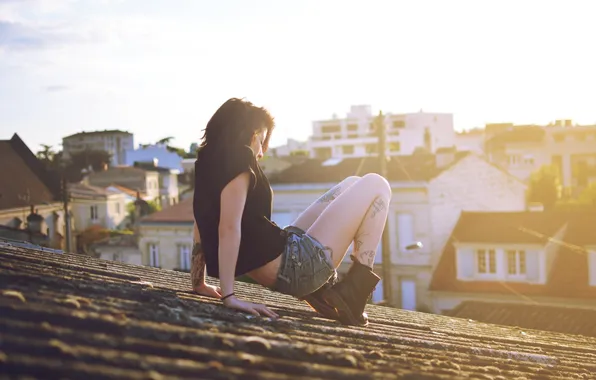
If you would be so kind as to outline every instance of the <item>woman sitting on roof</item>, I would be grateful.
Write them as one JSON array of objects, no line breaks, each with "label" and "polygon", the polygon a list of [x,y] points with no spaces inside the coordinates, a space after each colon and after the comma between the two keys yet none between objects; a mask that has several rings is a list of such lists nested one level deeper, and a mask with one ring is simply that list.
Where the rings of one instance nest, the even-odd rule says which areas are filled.
[{"label": "woman sitting on roof", "polygon": [[[323,316],[338,320],[345,324],[366,325],[368,321],[364,308],[370,295],[380,279],[372,270],[374,259],[386,221],[391,194],[390,186],[384,178],[376,174],[368,174],[362,177],[349,177],[328,191],[309,207],[289,226],[282,228],[270,220],[272,209],[272,189],[258,162],[266,151],[275,124],[268,111],[244,100],[233,98],[225,102],[213,115],[206,127],[195,165],[194,215],[195,219],[195,232],[191,273],[194,291],[202,295],[220,298],[226,307],[254,314],[276,318],[277,314],[264,305],[244,301],[234,294],[234,278],[245,274],[267,288],[302,299]],[[353,262],[346,276],[337,282],[337,270],[352,242],[354,250],[351,258]],[[220,288],[205,284],[205,268],[209,275],[220,278]]]}]

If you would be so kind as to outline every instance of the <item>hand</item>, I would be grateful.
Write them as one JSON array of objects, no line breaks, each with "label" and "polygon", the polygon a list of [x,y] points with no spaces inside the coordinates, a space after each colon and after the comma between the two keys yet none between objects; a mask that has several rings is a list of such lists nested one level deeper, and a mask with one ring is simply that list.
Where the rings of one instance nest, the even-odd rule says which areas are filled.
[{"label": "hand", "polygon": [[193,289],[196,293],[200,295],[219,299],[222,297],[221,292],[221,288],[216,286],[210,285],[203,283],[203,284]]},{"label": "hand", "polygon": [[240,300],[233,296],[230,297],[225,299],[223,302],[226,307],[246,312],[253,315],[260,316],[267,316],[274,319],[278,319],[279,315],[269,309],[264,305],[249,302]]}]

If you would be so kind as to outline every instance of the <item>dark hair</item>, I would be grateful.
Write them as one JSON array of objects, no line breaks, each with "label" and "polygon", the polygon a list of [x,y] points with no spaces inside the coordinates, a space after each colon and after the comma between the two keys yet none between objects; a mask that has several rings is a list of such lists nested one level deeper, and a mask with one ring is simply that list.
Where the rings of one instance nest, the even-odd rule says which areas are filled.
[{"label": "dark hair", "polygon": [[203,134],[201,144],[199,147],[199,152],[208,146],[217,149],[227,150],[239,148],[245,145],[250,145],[252,138],[256,132],[264,128],[266,129],[266,135],[262,145],[263,152],[267,150],[271,134],[274,127],[274,119],[266,109],[262,107],[257,107],[250,102],[239,98],[231,98],[221,105],[208,122]]}]

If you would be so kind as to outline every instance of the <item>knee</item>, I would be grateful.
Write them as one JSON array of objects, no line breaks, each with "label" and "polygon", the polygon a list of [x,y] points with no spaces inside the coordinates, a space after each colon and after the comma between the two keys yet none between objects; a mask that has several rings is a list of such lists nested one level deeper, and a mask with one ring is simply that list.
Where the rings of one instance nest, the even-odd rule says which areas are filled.
[{"label": "knee", "polygon": [[391,187],[388,181],[382,176],[378,174],[374,173],[370,173],[362,176],[362,181],[366,181],[369,186],[376,191],[380,192],[381,194],[386,196],[391,197]]},{"label": "knee", "polygon": [[341,182],[345,183],[352,184],[357,181],[361,179],[363,177],[357,176],[348,176]]}]

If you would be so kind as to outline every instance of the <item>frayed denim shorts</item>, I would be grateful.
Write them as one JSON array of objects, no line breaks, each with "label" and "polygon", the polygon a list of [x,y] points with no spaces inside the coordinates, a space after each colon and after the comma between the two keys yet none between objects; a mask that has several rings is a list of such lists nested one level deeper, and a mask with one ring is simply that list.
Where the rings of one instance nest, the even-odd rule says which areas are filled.
[{"label": "frayed denim shorts", "polygon": [[284,228],[288,233],[286,246],[281,258],[281,262],[274,288],[278,292],[291,295],[297,298],[301,298],[317,290],[333,277],[337,277],[337,273],[332,261],[331,254],[327,254],[328,249],[315,239],[296,226],[288,226]]}]

